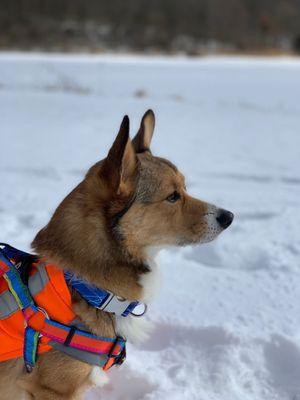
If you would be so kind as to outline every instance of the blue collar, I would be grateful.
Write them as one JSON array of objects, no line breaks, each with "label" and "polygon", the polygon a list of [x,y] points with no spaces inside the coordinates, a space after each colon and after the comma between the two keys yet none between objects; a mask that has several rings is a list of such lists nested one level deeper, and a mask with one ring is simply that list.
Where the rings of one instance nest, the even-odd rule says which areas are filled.
[{"label": "blue collar", "polygon": [[[141,303],[137,301],[131,302],[125,299],[115,295],[110,292],[97,287],[94,285],[89,283],[75,275],[69,271],[64,271],[64,276],[67,283],[73,289],[78,292],[83,299],[89,304],[95,308],[101,309],[106,312],[114,313],[115,315],[120,316],[126,317],[130,314],[137,316],[143,315],[145,313],[138,315],[134,314],[133,311],[136,307],[140,305]],[[145,308],[146,311],[146,305]]]}]

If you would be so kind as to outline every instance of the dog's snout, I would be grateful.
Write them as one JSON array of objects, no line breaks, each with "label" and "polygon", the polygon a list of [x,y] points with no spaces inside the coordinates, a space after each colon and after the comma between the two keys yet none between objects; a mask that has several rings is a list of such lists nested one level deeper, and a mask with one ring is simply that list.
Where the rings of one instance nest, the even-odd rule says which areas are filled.
[{"label": "dog's snout", "polygon": [[222,209],[220,209],[217,217],[216,218],[220,226],[224,229],[228,228],[231,224],[233,220],[234,216],[234,214],[229,211]]}]

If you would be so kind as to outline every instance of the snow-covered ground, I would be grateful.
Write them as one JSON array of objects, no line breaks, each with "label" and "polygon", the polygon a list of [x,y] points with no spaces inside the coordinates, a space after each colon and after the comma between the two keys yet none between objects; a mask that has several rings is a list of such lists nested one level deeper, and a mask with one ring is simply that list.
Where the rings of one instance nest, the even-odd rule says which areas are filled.
[{"label": "snow-covered ground", "polygon": [[104,56],[60,56],[13,54],[2,53],[0,57],[0,183],[0,239],[24,249],[29,249],[31,239],[47,221],[58,203],[80,179],[91,164],[104,157],[116,133],[122,116],[129,113],[133,135],[144,111],[151,107],[156,111],[157,123],[152,152],[169,158],[177,164],[186,175],[190,193],[234,212],[236,217],[232,226],[214,244],[162,252],[161,259],[163,280],[161,294],[149,309],[149,319],[154,322],[156,328],[150,340],[140,347],[128,346],[128,359],[124,366],[109,373],[112,382],[101,391],[93,390],[87,399],[127,400],[300,400],[300,394],[300,70],[300,61],[296,59],[210,58],[199,59]]}]

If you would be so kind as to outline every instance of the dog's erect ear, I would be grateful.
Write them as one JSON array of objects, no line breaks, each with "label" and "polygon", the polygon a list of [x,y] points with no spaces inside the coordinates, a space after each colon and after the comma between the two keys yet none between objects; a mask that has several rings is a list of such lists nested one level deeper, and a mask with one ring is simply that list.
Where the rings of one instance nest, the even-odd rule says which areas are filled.
[{"label": "dog's erect ear", "polygon": [[119,194],[121,193],[125,185],[129,182],[131,182],[135,179],[138,162],[136,154],[129,136],[129,119],[127,115],[125,115],[122,121],[119,132],[111,148],[105,161],[103,170],[102,171],[102,175],[107,179],[110,186]]},{"label": "dog's erect ear", "polygon": [[141,153],[145,151],[150,151],[150,147],[151,141],[153,135],[155,124],[155,117],[154,113],[150,108],[144,115],[141,121],[141,124],[138,132],[134,138],[132,142],[135,150],[137,153]]}]

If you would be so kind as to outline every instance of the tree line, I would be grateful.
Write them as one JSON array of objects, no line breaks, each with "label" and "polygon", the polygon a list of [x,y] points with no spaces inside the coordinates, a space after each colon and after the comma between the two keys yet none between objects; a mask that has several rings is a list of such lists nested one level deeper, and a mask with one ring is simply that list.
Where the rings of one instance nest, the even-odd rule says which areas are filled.
[{"label": "tree line", "polygon": [[207,51],[264,51],[291,50],[300,51],[300,0],[96,0],[1,0],[0,15],[0,48],[62,50],[87,49],[93,51],[99,51],[108,49],[138,51],[186,52],[192,54],[197,54]]}]

